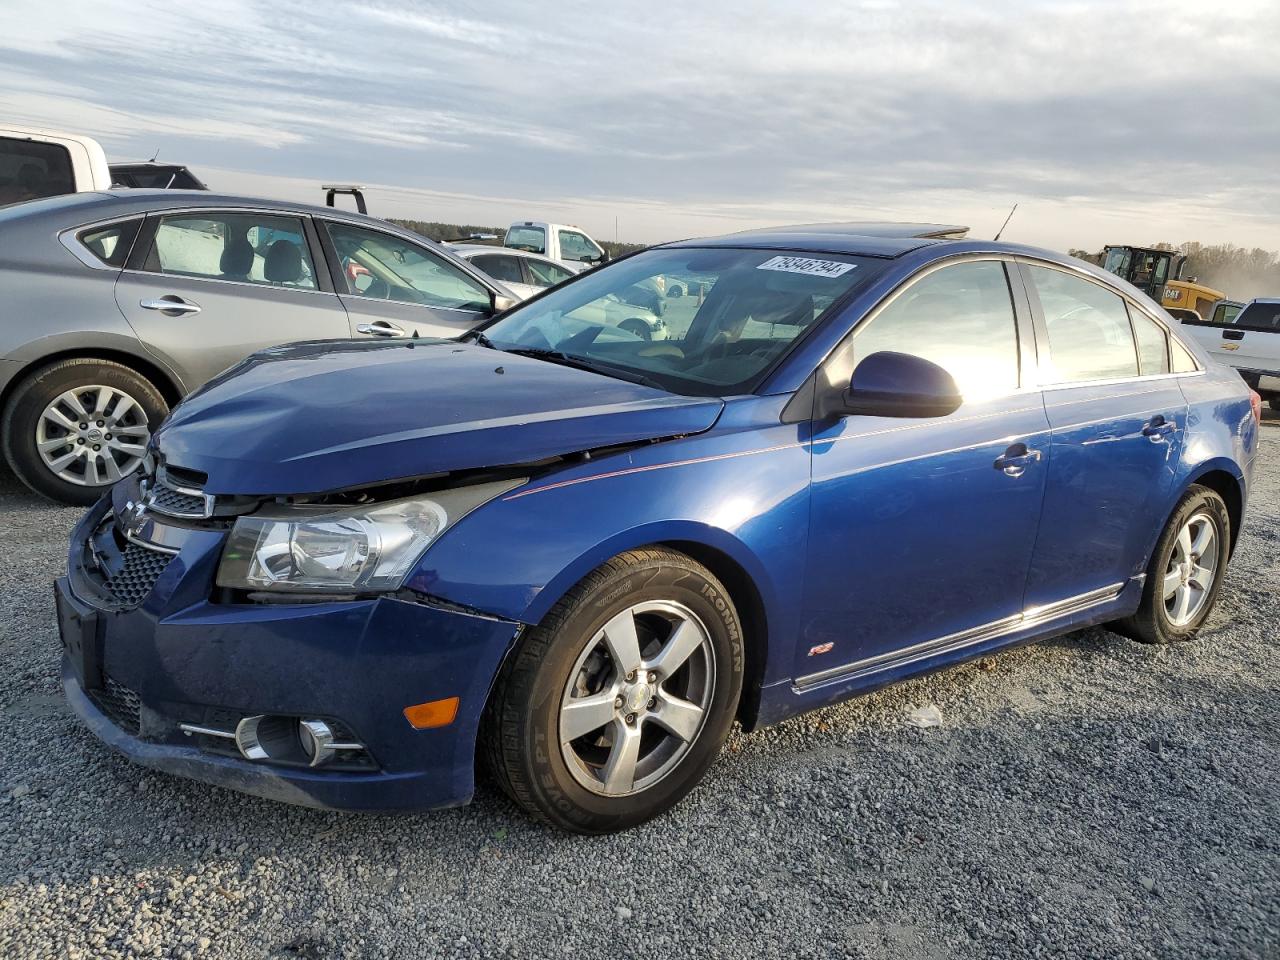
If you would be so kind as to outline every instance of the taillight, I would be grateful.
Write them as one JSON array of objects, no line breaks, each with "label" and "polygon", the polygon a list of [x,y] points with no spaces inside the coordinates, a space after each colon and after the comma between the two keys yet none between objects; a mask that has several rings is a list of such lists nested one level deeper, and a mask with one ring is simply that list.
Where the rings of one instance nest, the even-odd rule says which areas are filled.
[{"label": "taillight", "polygon": [[1253,415],[1256,423],[1260,424],[1262,417],[1262,399],[1258,392],[1250,389],[1250,400]]}]

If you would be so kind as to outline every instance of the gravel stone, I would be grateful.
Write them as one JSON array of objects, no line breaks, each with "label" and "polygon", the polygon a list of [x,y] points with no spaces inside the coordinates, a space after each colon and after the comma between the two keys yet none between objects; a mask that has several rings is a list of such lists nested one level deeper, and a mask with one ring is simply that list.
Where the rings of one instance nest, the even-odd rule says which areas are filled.
[{"label": "gravel stone", "polygon": [[[1273,958],[1280,953],[1280,420],[1269,413],[1250,514],[1217,609],[1197,641],[1165,648],[1139,645],[1100,627],[992,656],[747,735],[735,731],[706,780],[673,813],[620,836],[583,839],[530,824],[496,789],[481,783],[471,807],[413,815],[349,815],[286,806],[144,770],[117,756],[82,729],[62,703],[50,580],[64,569],[66,536],[81,511],[51,506],[0,474],[0,723],[0,956],[7,960],[163,958],[250,960],[373,960],[377,958],[829,958]],[[921,732],[902,721],[918,704],[935,704],[946,724]]]}]

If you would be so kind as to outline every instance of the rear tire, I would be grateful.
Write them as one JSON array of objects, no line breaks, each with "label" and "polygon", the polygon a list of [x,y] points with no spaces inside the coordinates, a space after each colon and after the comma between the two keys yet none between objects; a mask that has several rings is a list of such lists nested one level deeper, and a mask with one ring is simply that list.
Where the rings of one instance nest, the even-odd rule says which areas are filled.
[{"label": "rear tire", "polygon": [[603,834],[633,827],[672,808],[697,784],[718,755],[735,715],[743,678],[743,645],[740,621],[727,591],[710,572],[683,554],[657,547],[626,552],[597,568],[567,594],[538,626],[526,632],[504,667],[486,708],[481,743],[489,768],[506,793],[533,818],[575,833]]},{"label": "rear tire", "polygon": [[1268,400],[1268,405],[1271,410],[1275,412],[1280,412],[1280,398],[1272,398]]},{"label": "rear tire", "polygon": [[1221,496],[1207,487],[1193,485],[1181,498],[1157,544],[1148,568],[1141,602],[1137,613],[1115,624],[1122,632],[1142,642],[1163,644],[1189,639],[1200,629],[1215,604],[1226,569],[1230,550],[1231,530],[1229,513]]},{"label": "rear tire", "polygon": [[27,375],[14,389],[0,425],[6,458],[13,472],[31,489],[47,498],[71,505],[88,505],[99,499],[114,481],[136,469],[151,432],[168,413],[168,405],[156,387],[130,368],[108,360],[78,358],[57,362]]}]

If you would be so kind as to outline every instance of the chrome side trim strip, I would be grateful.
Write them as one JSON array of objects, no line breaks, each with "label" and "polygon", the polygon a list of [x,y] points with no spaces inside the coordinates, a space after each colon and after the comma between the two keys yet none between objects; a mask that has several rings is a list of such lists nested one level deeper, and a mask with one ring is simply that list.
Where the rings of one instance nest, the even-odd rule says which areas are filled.
[{"label": "chrome side trim strip", "polygon": [[1051,603],[1025,609],[1022,613],[901,649],[890,651],[852,663],[796,678],[793,685],[796,690],[804,691],[831,681],[873,674],[889,668],[908,665],[939,654],[953,652],[985,641],[992,640],[1106,603],[1117,598],[1127,584],[1122,582]]}]

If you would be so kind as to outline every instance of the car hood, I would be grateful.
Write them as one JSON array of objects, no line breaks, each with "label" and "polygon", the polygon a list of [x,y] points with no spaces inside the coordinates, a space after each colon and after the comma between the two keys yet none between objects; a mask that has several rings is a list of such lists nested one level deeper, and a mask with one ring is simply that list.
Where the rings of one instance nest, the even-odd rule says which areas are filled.
[{"label": "car hood", "polygon": [[452,471],[530,463],[589,449],[700,432],[713,426],[724,404],[719,399],[683,397],[611,377],[457,341],[417,340],[391,343],[333,342],[291,345],[258,353],[219,376],[177,406],[155,435],[159,451],[166,464],[207,474],[206,492],[216,494],[309,495]]}]

